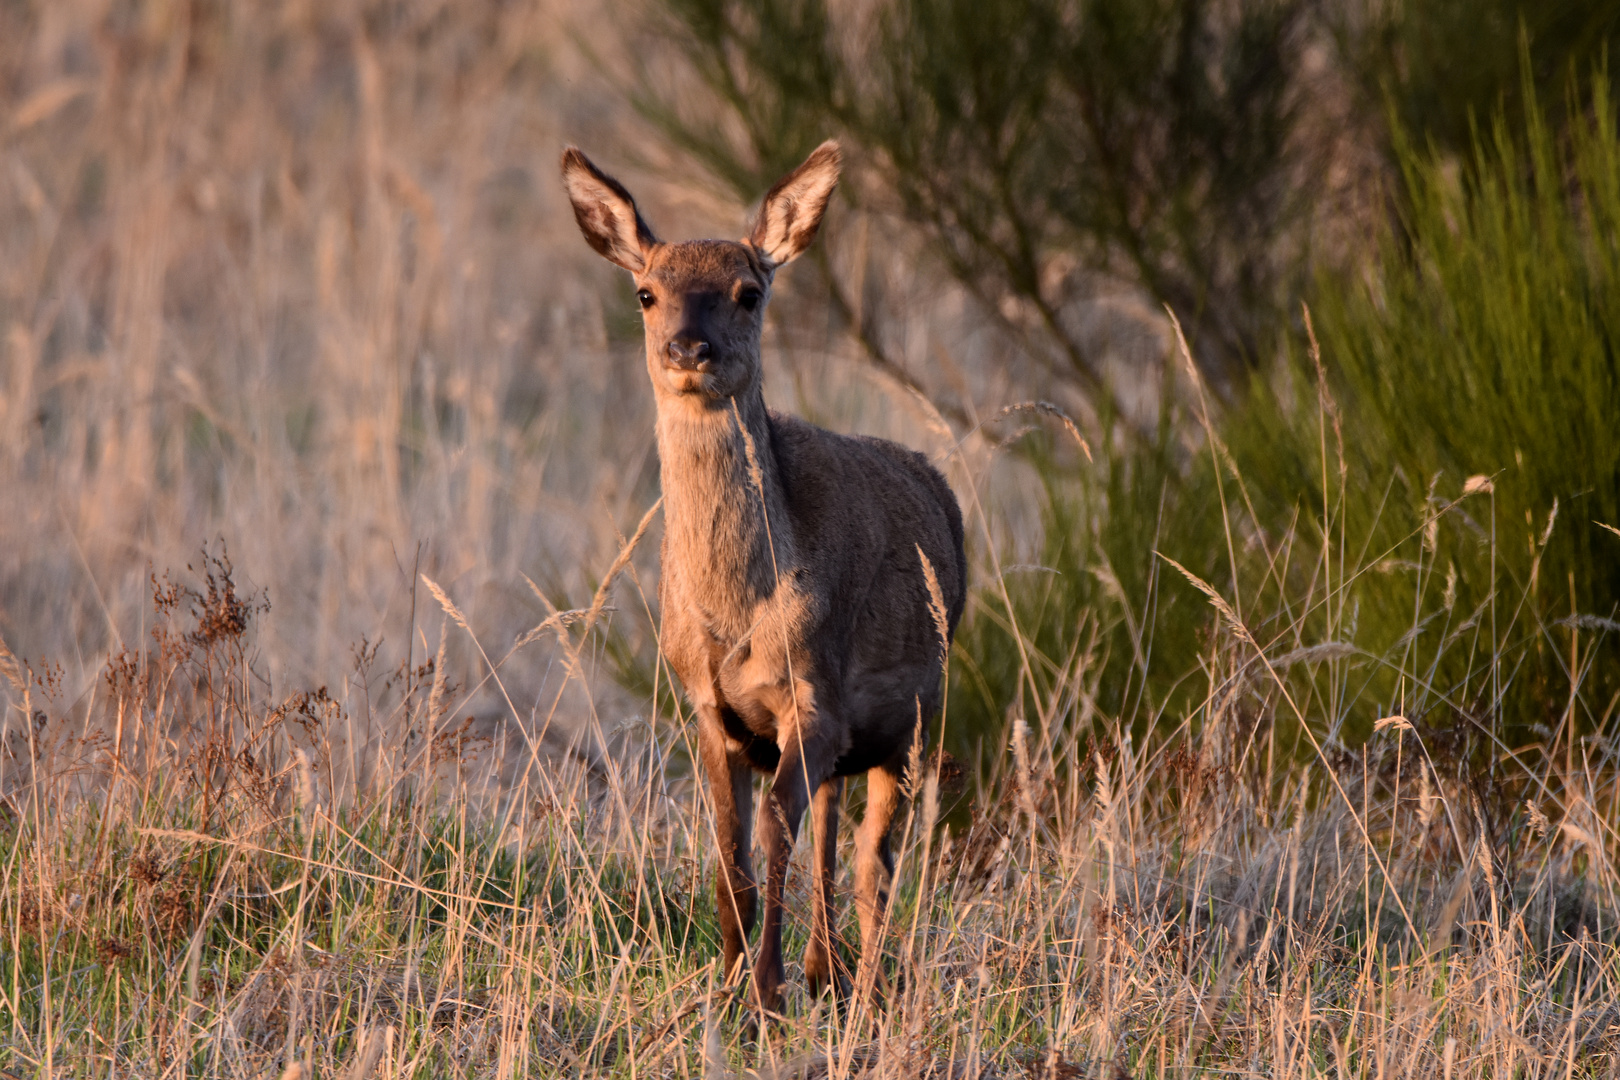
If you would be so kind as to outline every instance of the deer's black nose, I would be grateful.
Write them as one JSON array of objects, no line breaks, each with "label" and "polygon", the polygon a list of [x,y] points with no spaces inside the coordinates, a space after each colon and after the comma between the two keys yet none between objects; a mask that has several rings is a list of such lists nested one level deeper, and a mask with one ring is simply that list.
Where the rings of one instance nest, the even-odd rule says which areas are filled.
[{"label": "deer's black nose", "polygon": [[711,357],[711,348],[707,341],[687,336],[679,336],[671,340],[667,348],[668,363],[672,366],[687,370],[699,370]]}]

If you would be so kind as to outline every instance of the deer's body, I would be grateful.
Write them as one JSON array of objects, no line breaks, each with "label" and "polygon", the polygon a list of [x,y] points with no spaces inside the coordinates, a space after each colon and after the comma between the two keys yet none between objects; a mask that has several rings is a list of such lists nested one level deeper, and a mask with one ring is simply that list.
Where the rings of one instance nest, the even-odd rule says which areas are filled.
[{"label": "deer's body", "polygon": [[[746,745],[750,760],[764,770],[778,767],[780,718],[795,707],[786,696],[789,667],[815,713],[841,719],[816,725],[837,777],[865,772],[909,744],[918,706],[936,706],[940,647],[917,554],[918,544],[940,572],[958,578],[942,588],[960,596],[961,523],[946,483],[921,456],[882,440],[838,436],[788,416],[769,413],[757,399],[739,410],[750,430],[768,502],[759,498],[748,469],[748,450],[729,412],[708,425],[659,423],[667,519],[660,590],[664,650],[695,700],[702,704],[707,683],[731,737]],[[849,502],[850,491],[865,491],[881,506],[881,514]],[[895,620],[896,611],[910,612],[916,619]]]},{"label": "deer's body", "polygon": [[752,771],[771,773],[770,796],[758,828],[767,859],[765,921],[754,976],[760,1004],[774,1009],[781,986],[782,887],[799,820],[812,803],[817,885],[805,970],[814,985],[833,979],[830,910],[841,778],[869,771],[867,811],[857,835],[856,886],[864,969],[874,960],[890,870],[887,837],[899,799],[901,773],[924,721],[938,707],[943,650],[919,551],[937,575],[949,633],[964,606],[966,572],[960,511],[944,479],[920,455],[888,441],[839,435],[765,408],[760,379],[760,321],[774,271],[811,242],[837,175],[837,151],[829,143],[771,191],[750,240],[662,244],[652,237],[625,190],[572,149],[564,155],[564,176],[583,232],[596,249],[634,274],[646,317],[649,375],[654,386],[665,518],[660,596],[663,648],[698,716],[700,750],[713,798],[722,866],[717,895],[727,969],[734,971],[754,922],[757,892],[751,857]]}]

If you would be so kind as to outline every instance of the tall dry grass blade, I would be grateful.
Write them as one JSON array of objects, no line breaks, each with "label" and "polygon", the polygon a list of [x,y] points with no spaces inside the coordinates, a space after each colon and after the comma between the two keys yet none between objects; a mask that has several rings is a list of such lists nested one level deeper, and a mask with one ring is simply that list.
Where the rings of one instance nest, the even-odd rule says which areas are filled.
[{"label": "tall dry grass blade", "polygon": [[539,587],[527,574],[522,574],[523,579],[533,593],[550,614],[538,624],[518,637],[513,646],[514,652],[529,644],[550,630],[556,633],[560,643],[567,647],[571,644],[566,630],[568,625],[585,617],[590,609],[559,610]]},{"label": "tall dry grass blade", "polygon": [[446,644],[446,637],[441,629],[440,639],[435,658],[434,677],[429,693],[426,718],[430,729],[436,724],[441,712],[445,709],[444,698],[448,677],[445,660]]},{"label": "tall dry grass blade", "polygon": [[702,1050],[701,1060],[703,1080],[727,1080],[728,1074],[719,1026],[715,1019],[713,1005],[713,994],[711,993],[704,998],[703,1017]]},{"label": "tall dry grass blade", "polygon": [[1339,408],[1329,386],[1321,356],[1321,350],[1308,304],[1302,302],[1302,316],[1307,333],[1309,352],[1317,378],[1318,402],[1321,413],[1331,419],[1335,437],[1339,475],[1342,486],[1347,476],[1348,465],[1345,453],[1341,416]]},{"label": "tall dry grass blade", "polygon": [[613,582],[629,563],[638,545],[645,535],[656,515],[663,505],[662,495],[644,514],[631,538],[623,545],[608,569],[597,589],[583,620],[582,638],[588,638],[603,610],[609,590]]},{"label": "tall dry grass blade", "polygon": [[344,1075],[344,1080],[368,1080],[372,1076],[384,1053],[393,1041],[396,1030],[391,1024],[365,1029],[359,1041],[359,1046],[349,1068]]},{"label": "tall dry grass blade", "polygon": [[13,111],[10,122],[12,133],[19,133],[49,119],[81,96],[92,92],[95,88],[94,82],[86,78],[68,77],[55,80],[39,88],[22,101]]},{"label": "tall dry grass blade", "polygon": [[1059,420],[1070,435],[1089,462],[1095,460],[1088,442],[1080,432],[1077,424],[1067,412],[1054,403],[1043,400],[1029,400],[1008,405],[1000,409],[993,419],[1001,419],[1019,412],[1036,412],[1051,416]]},{"label": "tall dry grass blade", "polygon": [[[1165,303],[1164,308],[1171,322],[1178,348],[1188,372],[1198,393],[1202,425],[1210,447],[1217,496],[1220,507],[1229,562],[1235,589],[1237,585],[1239,567],[1229,510],[1225,497],[1222,467],[1223,458],[1236,477],[1240,475],[1233,460],[1211,418],[1206,387],[1198,367],[1193,359],[1180,322],[1171,306]],[[1239,593],[1233,606],[1236,612],[1232,619],[1233,624],[1241,627],[1242,598]],[[1198,584],[1183,567],[1176,566],[1182,573]],[[1250,505],[1250,517],[1257,517]],[[1244,629],[1239,635],[1248,633]]]},{"label": "tall dry grass blade", "polygon": [[1159,551],[1153,553],[1177,570],[1187,581],[1206,596],[1234,633],[1239,639],[1249,644],[1258,646],[1254,638],[1233,609],[1215,588],[1194,574],[1180,563]]},{"label": "tall dry grass blade", "polygon": [[467,619],[442,588],[433,580],[423,574],[419,577],[427,586],[434,597],[448,616],[470,636],[473,632]]},{"label": "tall dry grass blade", "polygon": [[28,686],[26,669],[6,644],[2,636],[0,639],[0,677],[4,677],[18,694],[26,694]]},{"label": "tall dry grass blade", "polygon": [[939,639],[942,658],[948,654],[951,636],[946,606],[935,569],[919,543],[916,550],[920,560],[929,596],[929,608]]},{"label": "tall dry grass blade", "polygon": [[929,430],[949,445],[956,446],[957,438],[950,424],[942,413],[940,408],[933,400],[919,385],[902,380],[902,384],[923,411],[924,421]]},{"label": "tall dry grass blade", "polygon": [[[514,724],[527,737],[527,730],[523,723],[522,716],[507,690],[499,674],[499,665],[491,660],[465,616],[437,583],[423,574],[421,578],[442,608],[466,633],[478,652],[507,705]],[[538,755],[538,745],[534,740],[530,740],[531,755]]]},{"label": "tall dry grass blade", "polygon": [[[567,656],[567,666],[538,735],[534,737],[531,753],[537,755],[537,743],[548,735],[569,684],[580,676],[584,649],[596,624],[606,607],[607,598],[614,582],[631,560],[637,547],[646,534],[664,501],[661,495],[644,513],[630,539],[623,544],[595,591],[590,607],[586,609],[581,621],[582,629],[578,642],[569,641],[565,634],[560,634]],[[575,748],[573,752],[593,773],[600,772],[600,764],[593,756]],[[530,587],[548,608],[555,608],[531,580]],[[549,619],[523,637],[525,642],[544,630]],[[553,617],[563,623],[563,613],[554,611]],[[590,704],[594,712],[594,699]]]}]

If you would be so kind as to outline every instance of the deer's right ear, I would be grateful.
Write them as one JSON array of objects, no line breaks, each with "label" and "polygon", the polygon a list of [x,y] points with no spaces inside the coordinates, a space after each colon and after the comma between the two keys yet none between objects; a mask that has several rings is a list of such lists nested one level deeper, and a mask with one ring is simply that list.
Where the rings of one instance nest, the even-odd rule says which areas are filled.
[{"label": "deer's right ear", "polygon": [[640,215],[629,192],[616,180],[599,169],[577,148],[570,146],[563,153],[561,163],[562,176],[579,226],[587,242],[602,256],[625,269],[638,274],[646,268],[648,250],[658,241]]}]

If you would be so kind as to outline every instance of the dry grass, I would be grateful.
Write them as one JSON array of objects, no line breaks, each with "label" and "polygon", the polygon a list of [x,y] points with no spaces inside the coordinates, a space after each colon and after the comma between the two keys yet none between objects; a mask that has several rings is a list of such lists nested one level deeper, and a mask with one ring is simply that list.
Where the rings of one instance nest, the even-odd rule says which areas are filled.
[{"label": "dry grass", "polygon": [[[245,662],[255,611],[217,564],[199,590],[157,589],[155,648],[109,662],[103,681],[115,736],[87,739],[46,711],[22,721],[50,689],[16,663],[5,736],[6,837],[0,891],[6,1055],[12,1067],[48,1075],[268,1075],[295,1065],[316,1075],[440,1076],[587,1075],[714,1077],[746,1066],[774,1076],[1333,1075],[1459,1077],[1611,1075],[1620,1041],[1616,994],[1614,829],[1620,781],[1608,743],[1593,738],[1526,761],[1472,740],[1388,717],[1368,746],[1293,764],[1273,720],[1302,686],[1278,668],[1328,670],[1344,651],[1267,658],[1236,633],[1222,633],[1206,657],[1207,695],[1183,729],[1140,745],[1108,719],[1084,723],[1091,659],[1078,653],[1034,729],[1017,721],[1002,766],[960,805],[937,758],[921,768],[900,831],[885,992],[875,1008],[809,1000],[791,964],[788,1011],[749,1040],[746,993],[721,986],[712,905],[712,813],[689,773],[688,727],[643,729],[594,762],[544,758],[469,770],[473,758],[509,755],[516,742],[482,746],[454,716],[458,692],[428,665],[394,674],[358,716],[320,694],[269,703]],[[790,956],[806,941],[808,873],[791,875]],[[343,768],[361,725],[400,735],[365,745],[366,768]],[[852,972],[853,915],[845,904],[840,952]]]},{"label": "dry grass", "polygon": [[[568,139],[625,147],[635,138],[568,37],[580,13],[555,5],[95,4],[0,7],[0,639],[0,1058],[9,1072],[56,1076],[400,1076],[621,1075],[1150,1076],[1591,1077],[1616,1071],[1617,761],[1607,740],[1576,737],[1569,716],[1604,715],[1574,656],[1568,709],[1540,747],[1508,750],[1469,720],[1434,730],[1404,718],[1448,713],[1411,644],[1382,659],[1358,655],[1346,584],[1366,572],[1322,508],[1321,541],[1267,540],[1274,565],[1321,565],[1301,593],[1276,572],[1273,611],[1231,601],[1191,676],[1205,691],[1178,728],[1155,716],[1100,716],[1093,701],[1099,662],[1081,639],[1062,657],[1027,651],[1025,717],[970,795],[930,764],[902,824],[885,996],[874,1010],[807,1001],[796,971],[787,1015],[746,1041],[742,995],[719,984],[710,813],[690,773],[689,733],[594,675],[605,626],[646,634],[648,548],[623,542],[656,499],[649,412],[631,306],[577,238],[552,176],[557,145]],[[989,591],[1037,544],[1007,462],[904,395],[905,411],[855,377],[829,338],[808,368],[772,362],[801,410],[937,448],[959,482]],[[1334,741],[1347,716],[1396,711],[1358,696],[1366,663],[1398,666],[1407,700],[1361,750]],[[1438,647],[1469,651],[1481,682],[1515,664],[1478,618]],[[693,211],[719,229],[729,211],[641,182],[654,218]],[[789,956],[805,942],[808,875],[794,871]],[[1144,612],[1134,648],[1151,651],[1153,624]],[[1389,604],[1412,606],[1392,577]]]}]

